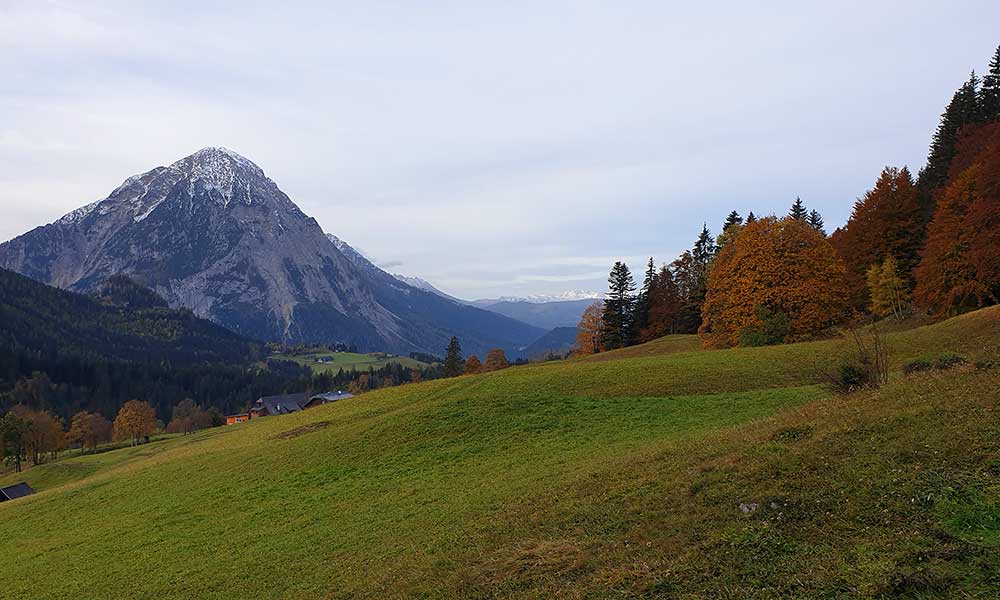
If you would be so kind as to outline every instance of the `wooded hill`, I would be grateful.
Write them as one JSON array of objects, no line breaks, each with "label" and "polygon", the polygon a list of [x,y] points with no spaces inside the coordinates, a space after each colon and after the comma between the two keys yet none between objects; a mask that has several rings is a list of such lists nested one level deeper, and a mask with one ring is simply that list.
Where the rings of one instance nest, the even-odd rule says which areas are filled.
[{"label": "wooded hill", "polygon": [[0,402],[47,410],[66,419],[79,410],[85,409],[113,416],[124,402],[135,397],[149,400],[163,418],[169,416],[171,407],[186,396],[223,411],[239,409],[256,396],[298,385],[298,377],[248,367],[265,356],[265,345],[239,336],[222,327],[194,316],[190,311],[167,309],[155,294],[120,277],[107,283],[95,298],[50,287],[10,271],[0,270]]}]

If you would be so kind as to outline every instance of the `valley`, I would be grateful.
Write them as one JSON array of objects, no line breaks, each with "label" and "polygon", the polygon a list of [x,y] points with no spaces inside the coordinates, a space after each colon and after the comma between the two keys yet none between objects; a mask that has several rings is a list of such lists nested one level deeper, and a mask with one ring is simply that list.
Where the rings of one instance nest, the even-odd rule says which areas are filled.
[{"label": "valley", "polygon": [[[852,350],[848,339],[735,350],[695,350],[681,338],[604,355],[387,389],[292,415],[270,418],[94,456],[76,457],[26,470],[22,475],[40,493],[2,507],[0,569],[11,593],[39,598],[74,595],[186,597],[279,596],[309,597],[464,596],[521,597],[700,594],[726,587],[739,596],[828,595],[847,588],[875,596],[895,589],[924,590],[961,580],[965,590],[994,593],[999,519],[995,470],[1000,382],[994,363],[1000,352],[1000,311],[995,307],[887,336],[892,364],[890,383],[879,391],[836,396],[823,387],[822,368]],[[944,352],[960,353],[969,367],[904,376],[901,368],[916,358]],[[263,556],[282,556],[283,561],[258,561],[252,578],[244,576],[243,564]],[[157,567],[138,580],[127,576],[155,556]],[[326,426],[290,438],[281,434],[318,421]],[[15,575],[30,568],[50,573],[44,581]],[[73,560],[79,543],[94,560]]]},{"label": "valley", "polygon": [[0,600],[120,599],[447,600],[995,600],[1000,598],[1000,54],[996,0],[920,4],[878,0],[854,8],[830,3],[272,3],[12,2],[0,7],[0,213]]},{"label": "valley", "polygon": [[398,364],[406,368],[415,369],[427,368],[428,364],[412,358],[383,353],[374,353],[364,354],[348,352],[330,352],[319,349],[313,351],[307,350],[293,354],[276,354],[269,357],[275,360],[290,360],[308,367],[314,371],[335,373],[342,369],[346,371],[363,371],[370,368],[379,369],[391,364]]}]

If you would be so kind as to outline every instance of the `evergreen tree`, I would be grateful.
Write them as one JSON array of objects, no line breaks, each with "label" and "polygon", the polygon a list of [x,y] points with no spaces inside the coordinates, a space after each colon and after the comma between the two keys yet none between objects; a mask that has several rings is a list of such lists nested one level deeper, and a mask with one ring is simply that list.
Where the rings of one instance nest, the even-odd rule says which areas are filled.
[{"label": "evergreen tree", "polygon": [[604,304],[604,311],[602,316],[603,336],[604,347],[609,350],[628,346],[634,340],[634,311],[635,299],[634,294],[636,287],[633,277],[627,265],[621,261],[617,261],[612,268],[608,278],[609,286],[609,292]]},{"label": "evergreen tree", "polygon": [[699,263],[706,266],[711,262],[717,252],[717,247],[713,237],[708,229],[706,224],[703,224],[703,229],[699,235],[692,250],[692,254],[695,260]]},{"label": "evergreen tree", "polygon": [[750,210],[746,219],[746,224],[749,224],[754,222],[758,219],[757,218],[754,213]]},{"label": "evergreen tree", "polygon": [[801,221],[807,221],[808,217],[808,212],[801,200],[798,196],[792,205],[788,217]]},{"label": "evergreen tree", "polygon": [[650,291],[653,281],[656,276],[656,272],[653,258],[651,256],[648,261],[642,287],[636,300],[633,333],[637,334],[648,325],[649,319],[650,295]]},{"label": "evergreen tree", "polygon": [[691,250],[685,252],[670,265],[678,291],[680,306],[677,315],[677,328],[679,332],[692,333],[697,331],[701,323],[701,308],[705,298],[708,269],[718,252],[718,248],[705,225]]},{"label": "evergreen tree", "polygon": [[453,336],[451,339],[446,351],[446,355],[444,365],[444,369],[446,377],[454,377],[464,374],[464,363],[460,344],[458,338]]},{"label": "evergreen tree", "polygon": [[732,210],[729,214],[726,219],[723,226],[722,231],[724,233],[731,227],[735,225],[743,225],[743,219],[736,210]]},{"label": "evergreen tree", "polygon": [[716,240],[716,254],[722,251],[725,246],[730,243],[743,225],[743,219],[735,209],[729,213],[723,225],[722,231]]},{"label": "evergreen tree", "polygon": [[822,217],[817,210],[814,209],[810,211],[807,220],[808,224],[821,233],[825,236],[827,235],[824,226],[824,222]]},{"label": "evergreen tree", "polygon": [[917,182],[921,203],[925,217],[928,221],[934,208],[933,192],[946,182],[950,165],[956,151],[956,144],[960,130],[967,125],[979,121],[981,116],[978,95],[978,79],[973,71],[968,81],[956,91],[941,117],[938,127],[933,137],[926,165],[919,173]]},{"label": "evergreen tree", "polygon": [[990,63],[988,73],[982,78],[982,86],[979,98],[979,106],[981,113],[981,119],[986,122],[991,122],[1000,118],[1000,47],[998,47]]}]

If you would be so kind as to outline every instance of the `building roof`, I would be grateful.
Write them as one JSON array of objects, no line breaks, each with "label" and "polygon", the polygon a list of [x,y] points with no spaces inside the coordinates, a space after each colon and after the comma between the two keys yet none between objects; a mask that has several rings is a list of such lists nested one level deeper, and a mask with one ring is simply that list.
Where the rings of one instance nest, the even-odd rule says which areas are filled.
[{"label": "building roof", "polygon": [[353,394],[340,391],[335,392],[329,392],[317,394],[310,397],[309,401],[319,400],[323,403],[332,402],[353,397]]},{"label": "building roof", "polygon": [[277,415],[286,414],[302,410],[309,400],[307,393],[294,394],[264,397],[257,400],[252,409],[266,409],[268,414],[273,415]]},{"label": "building roof", "polygon": [[0,487],[0,496],[7,500],[12,500],[34,494],[35,490],[31,488],[26,482],[21,482],[1,489]]}]

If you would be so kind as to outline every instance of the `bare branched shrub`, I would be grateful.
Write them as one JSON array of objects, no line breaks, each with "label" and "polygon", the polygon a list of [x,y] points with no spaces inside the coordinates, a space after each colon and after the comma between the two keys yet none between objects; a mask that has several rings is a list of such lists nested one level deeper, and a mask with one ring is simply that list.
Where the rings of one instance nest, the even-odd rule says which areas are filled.
[{"label": "bare branched shrub", "polygon": [[889,370],[889,352],[884,333],[877,322],[873,321],[866,325],[848,328],[848,334],[853,343],[853,355],[841,362],[834,372],[827,373],[828,384],[838,393],[847,393],[862,389],[876,389],[888,382]]}]

